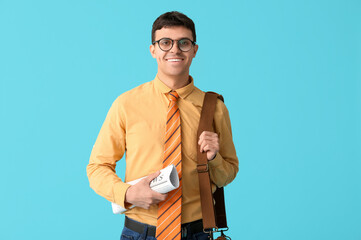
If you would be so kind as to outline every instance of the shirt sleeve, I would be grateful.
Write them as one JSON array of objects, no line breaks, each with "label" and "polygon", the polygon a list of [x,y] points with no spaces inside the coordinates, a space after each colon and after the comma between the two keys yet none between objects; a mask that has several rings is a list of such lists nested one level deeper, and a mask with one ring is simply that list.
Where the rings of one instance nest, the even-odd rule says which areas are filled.
[{"label": "shirt sleeve", "polygon": [[210,175],[212,182],[219,187],[225,186],[235,179],[238,169],[238,160],[232,136],[231,124],[228,110],[225,105],[220,99],[217,102],[215,114],[214,118],[215,130],[218,135],[219,139],[219,145],[220,149],[216,156],[213,160],[209,161]]},{"label": "shirt sleeve", "polygon": [[91,188],[98,194],[110,201],[119,205],[125,208],[125,194],[130,185],[125,183],[117,176],[115,170],[117,160],[118,162],[123,156],[126,148],[125,137],[125,127],[122,117],[120,105],[120,96],[114,102],[111,107],[102,126],[96,141],[93,147],[88,165],[87,166],[87,174]]}]

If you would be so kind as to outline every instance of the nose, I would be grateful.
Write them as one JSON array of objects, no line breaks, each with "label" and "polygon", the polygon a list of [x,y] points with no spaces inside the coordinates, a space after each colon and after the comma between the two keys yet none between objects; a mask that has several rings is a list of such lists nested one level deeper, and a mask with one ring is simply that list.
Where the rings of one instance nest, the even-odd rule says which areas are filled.
[{"label": "nose", "polygon": [[176,41],[174,41],[174,43],[171,49],[170,48],[170,52],[175,53],[183,52],[179,49],[178,42]]}]

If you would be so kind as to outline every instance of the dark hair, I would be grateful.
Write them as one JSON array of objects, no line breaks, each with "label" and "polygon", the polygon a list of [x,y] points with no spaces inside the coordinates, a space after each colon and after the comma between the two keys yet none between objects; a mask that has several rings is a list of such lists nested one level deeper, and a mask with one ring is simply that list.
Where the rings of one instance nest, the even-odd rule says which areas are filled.
[{"label": "dark hair", "polygon": [[196,35],[194,22],[188,17],[184,14],[177,11],[173,11],[171,12],[167,12],[159,16],[154,22],[152,28],[152,32],[151,36],[152,40],[152,44],[155,40],[155,31],[158,30],[162,29],[164,27],[179,26],[183,26],[188,29],[192,31],[193,41],[196,42]]}]

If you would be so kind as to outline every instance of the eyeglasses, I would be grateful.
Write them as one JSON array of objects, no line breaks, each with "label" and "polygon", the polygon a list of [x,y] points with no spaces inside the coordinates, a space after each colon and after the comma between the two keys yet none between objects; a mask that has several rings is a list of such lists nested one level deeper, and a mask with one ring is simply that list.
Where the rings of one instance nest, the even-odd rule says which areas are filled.
[{"label": "eyeglasses", "polygon": [[151,43],[153,44],[158,43],[159,48],[163,51],[167,51],[171,50],[174,44],[174,41],[178,42],[177,43],[178,48],[183,52],[187,52],[191,50],[192,46],[193,46],[197,43],[187,38],[183,38],[178,40],[174,40],[169,38],[163,38],[159,40]]}]

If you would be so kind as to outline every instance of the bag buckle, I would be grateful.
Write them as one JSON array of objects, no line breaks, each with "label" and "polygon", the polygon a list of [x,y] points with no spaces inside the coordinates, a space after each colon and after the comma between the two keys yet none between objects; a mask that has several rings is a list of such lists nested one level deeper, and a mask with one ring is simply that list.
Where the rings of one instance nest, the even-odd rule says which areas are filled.
[{"label": "bag buckle", "polygon": [[217,229],[216,227],[214,231],[213,228],[209,228],[211,229],[203,229],[203,232],[210,235],[209,236],[208,238],[211,240],[214,240],[213,235],[213,233],[218,231],[218,227]]},{"label": "bag buckle", "polygon": [[225,235],[224,232],[229,230],[228,226],[227,228],[223,229],[217,229],[216,233],[217,232],[219,232],[222,234],[215,240],[231,240],[231,239],[230,237]]},{"label": "bag buckle", "polygon": [[217,233],[220,232],[221,234],[220,236],[215,239],[218,240],[231,240],[231,238],[230,237],[225,235],[224,232],[228,231],[229,230],[228,226],[227,228],[221,229],[217,228],[211,229],[203,229],[203,232],[209,234],[210,234],[209,240],[214,240],[213,235],[213,233]]},{"label": "bag buckle", "polygon": [[206,164],[197,164],[197,169],[198,173],[202,173],[207,172],[209,171],[209,167],[207,162]]}]

